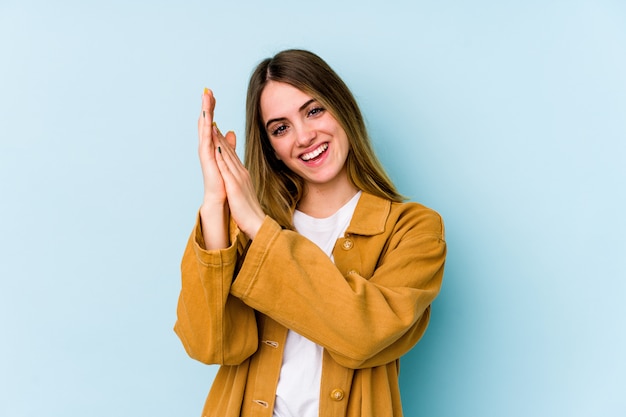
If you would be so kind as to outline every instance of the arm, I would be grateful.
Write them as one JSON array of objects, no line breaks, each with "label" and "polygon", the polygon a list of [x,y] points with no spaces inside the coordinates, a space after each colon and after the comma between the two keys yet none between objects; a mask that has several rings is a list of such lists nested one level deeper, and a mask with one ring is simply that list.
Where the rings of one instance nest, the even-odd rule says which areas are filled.
[{"label": "arm", "polygon": [[[266,219],[249,249],[245,262],[230,292],[248,305],[266,314],[282,324],[326,348],[336,361],[347,367],[356,368],[376,366],[393,361],[410,349],[421,337],[426,328],[430,311],[430,305],[440,290],[446,250],[441,219],[434,211],[418,206],[404,205],[400,208],[393,209],[387,220],[384,230],[392,230],[376,236],[353,236],[354,248],[349,252],[352,260],[344,261],[347,252],[336,248],[334,252],[337,266],[312,243],[296,233],[283,230],[270,219]],[[343,269],[342,265],[349,265],[351,269]]]},{"label": "arm", "polygon": [[224,249],[230,245],[228,233],[228,227],[230,216],[225,185],[218,164],[217,157],[220,153],[220,145],[229,148],[233,153],[236,146],[236,139],[233,132],[227,133],[226,137],[222,136],[213,120],[216,101],[211,90],[205,88],[202,97],[201,112],[198,119],[198,152],[202,170],[204,187],[203,203],[200,209],[204,244],[207,249]]},{"label": "arm", "polygon": [[202,229],[199,218],[195,228],[190,237],[181,262],[182,285],[177,308],[177,319],[174,329],[190,357],[208,364],[238,365],[256,351],[258,336],[254,311],[230,294],[231,281],[236,268],[237,259],[242,255],[244,244],[235,226],[231,228],[231,240],[236,243],[223,250],[205,250]]},{"label": "arm", "polygon": [[187,352],[190,356],[204,363],[227,364],[239,364],[254,352],[257,346],[256,322],[253,310],[229,294],[232,278],[235,272],[237,259],[242,256],[243,243],[238,228],[231,223],[225,183],[219,168],[218,157],[222,151],[234,152],[236,141],[234,133],[230,132],[224,137],[213,122],[215,100],[211,91],[205,88],[202,97],[202,106],[198,121],[199,153],[204,183],[204,197],[197,223],[185,250],[181,266],[182,278],[182,287],[179,299],[175,329]]}]

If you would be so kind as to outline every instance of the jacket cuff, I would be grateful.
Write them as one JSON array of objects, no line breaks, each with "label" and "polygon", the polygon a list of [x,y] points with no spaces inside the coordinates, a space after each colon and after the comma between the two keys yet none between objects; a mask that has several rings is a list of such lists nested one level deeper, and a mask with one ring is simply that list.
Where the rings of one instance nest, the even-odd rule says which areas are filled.
[{"label": "jacket cuff", "polygon": [[266,216],[260,228],[248,249],[243,263],[238,275],[231,288],[231,293],[236,297],[241,298],[246,296],[255,281],[259,271],[273,245],[273,243],[281,232],[282,228],[275,220],[268,216]]},{"label": "jacket cuff", "polygon": [[238,235],[240,232],[237,226],[232,221],[229,226],[230,243],[229,247],[223,249],[207,250],[203,236],[200,218],[200,213],[198,212],[193,233],[193,247],[196,258],[201,264],[215,266],[228,264],[236,262],[237,255],[236,244]]}]

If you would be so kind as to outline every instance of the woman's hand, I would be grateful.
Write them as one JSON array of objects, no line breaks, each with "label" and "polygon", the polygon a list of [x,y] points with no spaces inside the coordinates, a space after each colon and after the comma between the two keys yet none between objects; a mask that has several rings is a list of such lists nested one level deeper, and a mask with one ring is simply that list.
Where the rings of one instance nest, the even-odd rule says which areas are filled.
[{"label": "woman's hand", "polygon": [[222,248],[228,246],[227,222],[229,214],[245,234],[252,239],[256,236],[265,216],[258,200],[247,170],[236,154],[236,136],[231,130],[224,137],[213,120],[216,101],[211,90],[205,89],[202,98],[202,107],[198,122],[199,145],[198,150],[202,169],[204,185],[204,197],[202,206],[200,210],[203,227],[203,233],[207,249]]},{"label": "woman's hand", "polygon": [[217,163],[225,187],[230,214],[239,227],[250,239],[254,239],[265,218],[265,214],[262,209],[253,186],[249,173],[235,152],[236,142],[236,137],[233,131],[227,132],[226,136],[223,136],[215,125],[214,136],[217,139],[214,144],[218,151],[216,155]]},{"label": "woman's hand", "polygon": [[203,206],[215,207],[224,205],[226,201],[226,192],[222,178],[216,160],[215,131],[213,122],[214,112],[216,102],[211,90],[205,88],[202,97],[201,111],[198,121],[198,135],[199,139],[198,152],[202,170],[204,186],[204,193]]},{"label": "woman's hand", "polygon": [[199,139],[198,152],[201,165],[204,185],[204,193],[203,202],[200,208],[200,218],[205,248],[211,250],[226,248],[231,244],[228,231],[230,215],[227,202],[226,188],[219,169],[216,158],[219,139],[216,126],[213,122],[215,105],[216,101],[211,90],[205,88],[202,97],[201,110],[198,121],[198,135]]}]

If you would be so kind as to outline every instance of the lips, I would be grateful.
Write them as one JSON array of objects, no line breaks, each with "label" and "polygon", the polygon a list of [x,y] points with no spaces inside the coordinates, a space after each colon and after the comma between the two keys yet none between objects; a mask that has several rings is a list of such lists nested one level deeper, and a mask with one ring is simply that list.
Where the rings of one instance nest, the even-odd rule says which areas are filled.
[{"label": "lips", "polygon": [[300,156],[300,160],[301,159],[306,162],[310,161],[318,157],[319,156],[328,149],[328,143],[324,143],[312,151],[304,154]]}]

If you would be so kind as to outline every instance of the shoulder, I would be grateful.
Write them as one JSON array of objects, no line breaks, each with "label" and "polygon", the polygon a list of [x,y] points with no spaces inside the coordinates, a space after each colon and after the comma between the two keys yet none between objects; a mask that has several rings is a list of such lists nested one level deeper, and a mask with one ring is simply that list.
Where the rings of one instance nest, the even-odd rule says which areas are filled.
[{"label": "shoulder", "polygon": [[350,228],[353,233],[368,235],[407,233],[411,235],[424,234],[433,235],[440,239],[444,239],[444,229],[442,217],[436,211],[417,202],[395,202],[363,192],[356,209]]},{"label": "shoulder", "polygon": [[416,231],[423,234],[432,234],[442,239],[444,238],[444,223],[440,214],[436,211],[417,202],[392,202],[391,205],[388,221],[390,223],[396,224],[398,228],[409,227],[417,229]]}]

